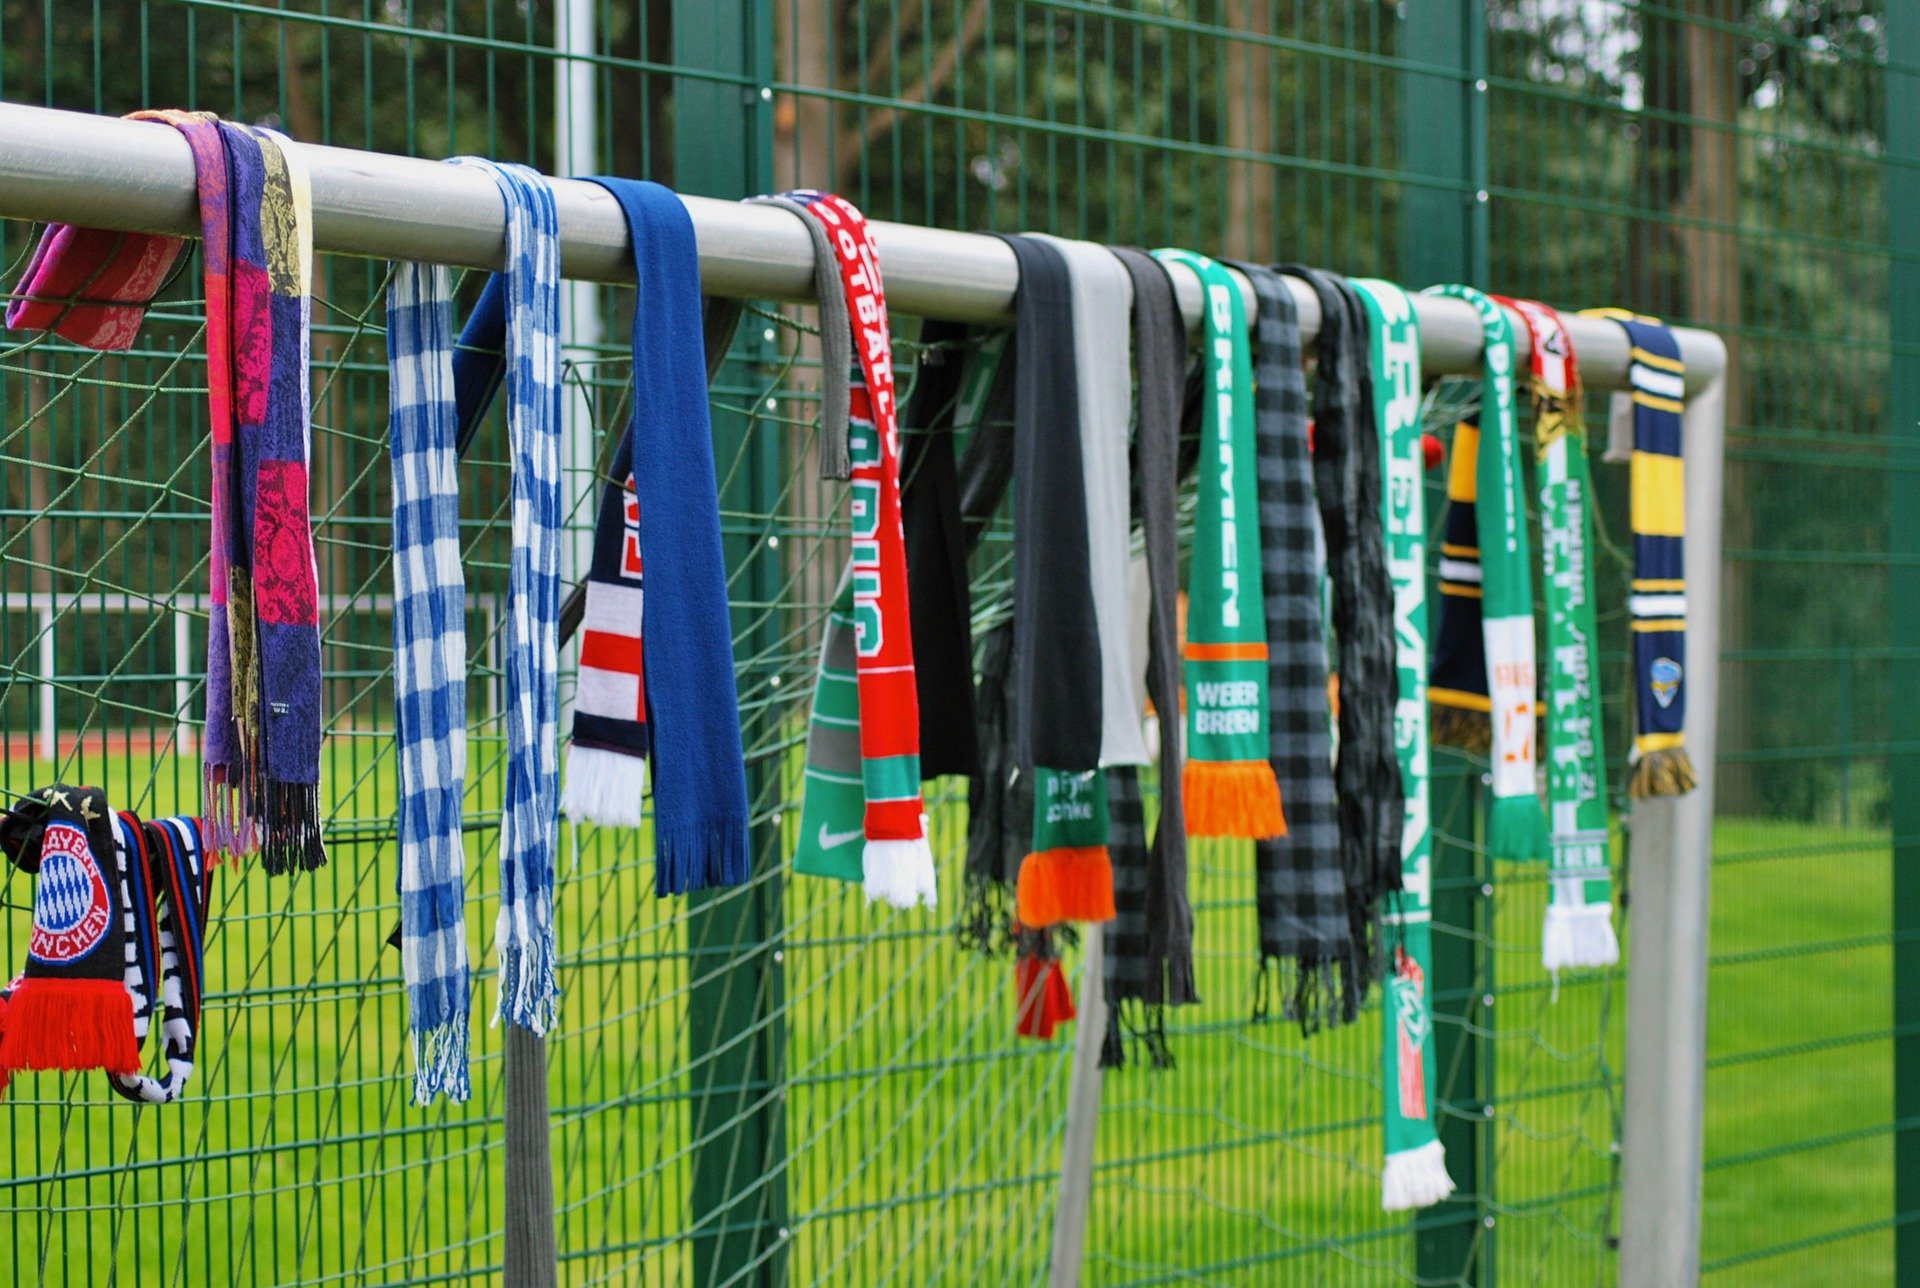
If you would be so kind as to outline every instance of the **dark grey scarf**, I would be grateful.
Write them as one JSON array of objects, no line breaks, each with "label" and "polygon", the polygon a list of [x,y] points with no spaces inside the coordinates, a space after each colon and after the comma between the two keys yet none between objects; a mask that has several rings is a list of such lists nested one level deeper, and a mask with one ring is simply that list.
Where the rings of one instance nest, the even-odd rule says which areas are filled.
[{"label": "dark grey scarf", "polygon": [[1132,455],[1133,517],[1143,532],[1150,587],[1148,690],[1159,716],[1160,784],[1175,786],[1160,793],[1161,813],[1149,848],[1139,770],[1131,765],[1108,769],[1109,848],[1114,870],[1116,917],[1106,929],[1106,990],[1112,1008],[1102,1065],[1118,1065],[1125,1060],[1120,1028],[1127,1001],[1146,1006],[1145,1037],[1156,1066],[1172,1063],[1165,1045],[1162,1007],[1196,1003],[1192,956],[1192,912],[1188,901],[1186,839],[1178,785],[1181,776],[1180,667],[1178,633],[1177,465],[1188,342],[1171,281],[1158,261],[1137,249],[1115,248],[1133,282],[1138,411]]},{"label": "dark grey scarf", "polygon": [[1404,795],[1395,749],[1394,712],[1398,699],[1398,673],[1394,650],[1391,584],[1386,565],[1378,433],[1372,406],[1369,330],[1363,304],[1343,277],[1317,269],[1289,264],[1284,271],[1312,284],[1322,309],[1314,399],[1314,478],[1323,527],[1339,662],[1339,753],[1335,772],[1348,921],[1356,961],[1365,968],[1359,986],[1378,972],[1378,905],[1385,893],[1399,889]]},{"label": "dark grey scarf", "polygon": [[1364,987],[1364,964],[1356,960],[1342,859],[1340,814],[1335,789],[1327,690],[1327,653],[1320,598],[1321,559],[1312,461],[1308,441],[1309,406],[1294,297],[1280,275],[1267,267],[1236,263],[1254,286],[1258,309],[1254,338],[1259,509],[1269,657],[1270,756],[1281,790],[1289,829],[1283,838],[1256,842],[1257,902],[1262,974],[1257,1007],[1265,1012],[1269,965],[1279,963],[1285,1012],[1307,1031],[1355,1019]]}]

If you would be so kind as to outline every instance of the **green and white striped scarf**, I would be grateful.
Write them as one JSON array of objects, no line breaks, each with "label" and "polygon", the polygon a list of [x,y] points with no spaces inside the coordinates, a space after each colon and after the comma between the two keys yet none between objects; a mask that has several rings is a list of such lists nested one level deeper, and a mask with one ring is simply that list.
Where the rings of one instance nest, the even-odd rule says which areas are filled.
[{"label": "green and white striped scarf", "polygon": [[1462,300],[1474,308],[1482,325],[1484,350],[1475,507],[1483,582],[1483,631],[1492,725],[1492,798],[1487,813],[1485,845],[1495,859],[1544,861],[1550,857],[1549,835],[1536,784],[1536,671],[1531,568],[1513,386],[1514,344],[1510,322],[1492,298],[1469,286],[1448,285],[1430,288],[1426,293]]},{"label": "green and white striped scarf", "polygon": [[1431,984],[1431,855],[1427,678],[1426,532],[1420,386],[1421,364],[1418,320],[1404,291],[1387,281],[1355,280],[1370,321],[1373,403],[1383,458],[1383,503],[1388,572],[1392,582],[1399,695],[1395,717],[1395,739],[1405,798],[1401,890],[1387,895],[1383,915],[1392,956],[1386,984],[1382,1057],[1385,1155],[1382,1179],[1382,1208],[1395,1211],[1431,1206],[1455,1190],[1434,1125],[1435,1067]]},{"label": "green and white striped scarf", "polygon": [[1548,619],[1547,724],[1547,778],[1552,847],[1552,882],[1541,942],[1545,969],[1607,966],[1618,962],[1619,948],[1612,924],[1607,792],[1592,551],[1592,491],[1576,355],[1560,318],[1551,308],[1530,300],[1508,300],[1525,321],[1531,337],[1530,388],[1535,405],[1535,430],[1545,599]]}]

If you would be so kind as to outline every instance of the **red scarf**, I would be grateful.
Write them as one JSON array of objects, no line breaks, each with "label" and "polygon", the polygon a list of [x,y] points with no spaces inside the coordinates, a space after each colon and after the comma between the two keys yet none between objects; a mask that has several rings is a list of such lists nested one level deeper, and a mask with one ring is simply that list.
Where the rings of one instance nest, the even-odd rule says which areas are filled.
[{"label": "red scarf", "polygon": [[[919,725],[899,484],[899,436],[890,333],[878,254],[863,214],[836,194],[809,192],[792,193],[825,228],[839,266],[861,375],[850,387],[851,504],[853,535],[852,569],[866,850],[865,873],[869,895],[882,895],[893,885],[890,870],[905,862],[920,866],[930,895],[932,859],[925,838],[919,762]],[[912,848],[898,853],[887,842]]]}]

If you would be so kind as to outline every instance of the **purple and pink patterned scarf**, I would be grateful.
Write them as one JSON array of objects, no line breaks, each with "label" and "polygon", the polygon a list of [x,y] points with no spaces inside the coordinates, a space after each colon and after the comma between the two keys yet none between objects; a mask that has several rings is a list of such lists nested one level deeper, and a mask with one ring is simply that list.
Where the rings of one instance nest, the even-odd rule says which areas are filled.
[{"label": "purple and pink patterned scarf", "polygon": [[[219,121],[209,114],[167,110],[134,114],[171,125],[185,136],[193,153],[202,225],[212,452],[210,591],[207,718],[203,753],[209,840],[214,853],[259,853],[269,874],[317,868],[325,861],[319,814],[320,670],[317,576],[308,499],[310,436],[308,357],[312,247],[309,191],[304,169],[281,135]],[[22,286],[34,308],[9,311],[9,326],[53,331],[101,349],[130,347],[142,312],[173,262],[165,243],[57,226],[48,228]]]}]

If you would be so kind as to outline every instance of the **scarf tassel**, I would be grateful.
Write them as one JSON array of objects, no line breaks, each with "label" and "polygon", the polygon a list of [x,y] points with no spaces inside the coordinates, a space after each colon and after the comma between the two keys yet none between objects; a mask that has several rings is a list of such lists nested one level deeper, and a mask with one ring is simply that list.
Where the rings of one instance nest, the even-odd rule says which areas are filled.
[{"label": "scarf tassel", "polygon": [[1551,840],[1545,814],[1537,797],[1530,795],[1490,798],[1487,810],[1486,849],[1493,857],[1521,861],[1546,860],[1551,854]]},{"label": "scarf tassel", "polygon": [[911,839],[869,839],[865,844],[862,860],[864,891],[869,902],[885,902],[896,908],[907,910],[922,905],[931,908],[937,907],[937,882],[934,858],[929,841],[923,836]]},{"label": "scarf tassel", "polygon": [[504,944],[499,951],[499,1004],[494,1023],[504,1021],[540,1035],[546,1034],[557,1018],[559,993],[551,949],[553,940],[548,936],[535,936],[529,944]]},{"label": "scarf tassel", "polygon": [[1382,1209],[1388,1212],[1408,1211],[1432,1206],[1452,1194],[1456,1187],[1446,1169],[1444,1147],[1437,1139],[1412,1149],[1387,1155],[1382,1178]]},{"label": "scarf tassel", "polygon": [[644,758],[575,742],[569,749],[565,782],[560,807],[566,817],[605,826],[641,827],[643,820],[643,805],[647,784],[647,762]]},{"label": "scarf tassel", "polygon": [[260,850],[263,868],[271,876],[297,871],[313,871],[326,863],[320,820],[317,785],[268,781],[265,791],[265,813]]},{"label": "scarf tassel", "polygon": [[469,1068],[470,1029],[463,1014],[457,1021],[449,1021],[424,1032],[416,1031],[412,1036],[416,1070],[414,1103],[424,1108],[436,1094],[445,1094],[453,1103],[465,1103],[471,1096]]},{"label": "scarf tassel", "polygon": [[[1109,1006],[1107,1027],[1097,1065],[1102,1069],[1126,1067],[1126,1040],[1130,1037],[1145,1046],[1150,1067],[1157,1070],[1173,1069],[1176,1062],[1166,1037],[1164,1005],[1140,1003],[1135,999],[1124,999]],[[1143,1014],[1135,1014],[1129,1010],[1129,1002],[1142,1008]]]},{"label": "scarf tassel", "polygon": [[208,765],[203,773],[203,799],[206,803],[206,824],[210,861],[217,863],[222,855],[251,853],[253,847],[253,825],[243,783],[229,776],[226,766]]},{"label": "scarf tassel", "polygon": [[1631,769],[1628,787],[1629,799],[1639,800],[1651,797],[1685,795],[1697,786],[1696,772],[1684,747],[1676,747],[1645,753],[1637,759]]},{"label": "scarf tassel", "polygon": [[1020,1036],[1050,1041],[1058,1024],[1076,1019],[1077,1014],[1066,977],[1058,959],[1034,953],[1021,956],[1016,963],[1017,1031]]},{"label": "scarf tassel", "polygon": [[656,894],[661,897],[707,888],[745,884],[751,875],[751,855],[747,825],[743,819],[721,817],[688,827],[661,831],[657,817]]},{"label": "scarf tassel", "polygon": [[134,1036],[133,1000],[122,980],[27,978],[14,987],[6,1003],[4,1032],[0,1032],[0,1070],[81,1070],[102,1068],[111,1073],[132,1074],[140,1071],[140,1059]]},{"label": "scarf tassel", "polygon": [[1197,837],[1225,837],[1269,839],[1285,836],[1286,828],[1277,780],[1269,761],[1189,761],[1182,770],[1182,798],[1187,835]]},{"label": "scarf tassel", "polygon": [[1550,904],[1546,913],[1543,930],[1542,955],[1543,966],[1551,973],[1566,968],[1592,968],[1612,966],[1618,963],[1620,956],[1619,944],[1612,922],[1612,907],[1610,902],[1572,906]]},{"label": "scarf tassel", "polygon": [[1105,922],[1116,918],[1112,862],[1107,845],[1051,848],[1027,854],[1020,867],[1017,891],[1017,917],[1024,926],[1048,927],[1065,921]]}]

